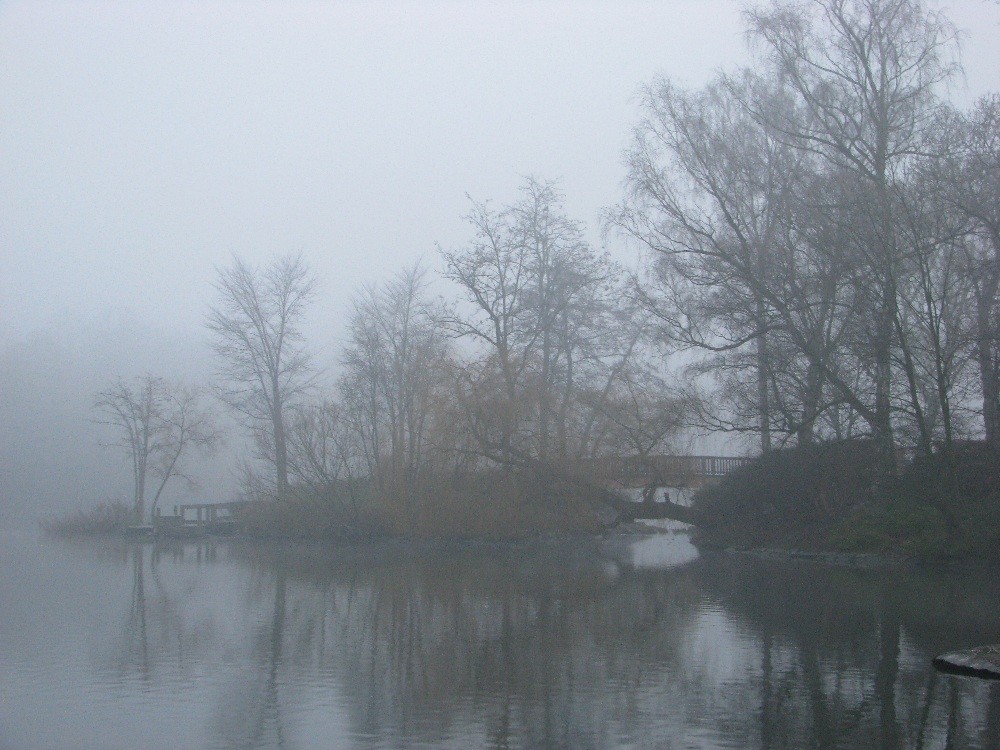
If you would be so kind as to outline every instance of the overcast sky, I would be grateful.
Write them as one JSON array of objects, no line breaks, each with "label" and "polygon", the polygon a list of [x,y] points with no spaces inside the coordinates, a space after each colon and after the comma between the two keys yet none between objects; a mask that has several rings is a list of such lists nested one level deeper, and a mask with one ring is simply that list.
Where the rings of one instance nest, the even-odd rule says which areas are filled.
[{"label": "overcast sky", "polygon": [[[51,328],[120,326],[126,321],[200,336],[214,265],[225,264],[233,251],[253,260],[300,249],[323,280],[323,297],[314,318],[330,321],[319,347],[335,345],[339,315],[354,289],[422,256],[435,262],[435,242],[450,248],[466,239],[466,196],[510,200],[523,174],[560,179],[571,213],[597,231],[599,210],[617,201],[623,172],[621,153],[637,115],[636,89],[659,72],[693,86],[745,60],[739,2],[728,0],[673,0],[639,3],[449,3],[31,2],[0,4],[0,340],[21,340]],[[947,3],[956,24],[966,29],[967,86],[956,93],[963,101],[1000,87],[1000,6],[983,0]]]}]

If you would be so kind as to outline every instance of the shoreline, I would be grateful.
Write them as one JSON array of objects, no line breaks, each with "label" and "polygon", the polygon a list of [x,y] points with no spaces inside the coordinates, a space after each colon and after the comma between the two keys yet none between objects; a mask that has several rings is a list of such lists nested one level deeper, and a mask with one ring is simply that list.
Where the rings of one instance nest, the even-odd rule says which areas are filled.
[{"label": "shoreline", "polygon": [[[586,543],[595,544],[641,539],[659,535],[688,534],[691,528],[670,529],[636,521],[625,521],[598,532],[545,532],[513,537],[459,536],[419,537],[382,535],[329,537],[289,536],[261,536],[243,533],[187,535],[137,535],[119,531],[95,533],[59,533],[43,531],[43,535],[51,538],[71,540],[89,539],[118,541],[132,543],[171,545],[205,541],[293,548],[307,547],[358,551],[373,548],[429,552],[456,550],[519,550]],[[865,570],[964,570],[992,566],[988,558],[969,556],[936,560],[927,560],[899,553],[852,552],[775,547],[743,547],[716,545],[702,542],[694,544],[700,555],[722,554],[776,562],[801,561],[837,567]]]}]

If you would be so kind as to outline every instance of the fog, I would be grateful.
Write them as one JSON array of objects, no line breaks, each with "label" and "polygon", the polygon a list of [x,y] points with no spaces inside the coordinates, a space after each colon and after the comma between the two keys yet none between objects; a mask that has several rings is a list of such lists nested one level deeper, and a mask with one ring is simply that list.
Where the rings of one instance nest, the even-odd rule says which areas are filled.
[{"label": "fog", "polygon": [[[524,174],[559,180],[569,215],[586,223],[590,239],[629,266],[636,255],[621,239],[601,232],[601,210],[621,199],[622,152],[637,116],[637,89],[659,72],[692,87],[745,58],[739,3],[725,0],[675,0],[663,3],[184,3],[157,4],[9,2],[0,11],[0,524],[31,523],[37,516],[128,494],[129,476],[121,455],[100,445],[108,437],[93,421],[93,395],[113,379],[149,373],[205,384],[215,370],[204,323],[216,270],[237,254],[252,263],[300,251],[321,282],[306,323],[310,347],[328,374],[335,371],[345,311],[354,290],[420,258],[437,269],[439,251],[467,241],[469,199],[511,200]],[[1000,86],[1000,5],[979,0],[940,4],[963,30],[966,80],[951,98],[960,105]],[[194,466],[197,485],[173,487],[174,496],[225,500],[235,489],[233,467],[243,442],[234,428],[225,450]]]}]

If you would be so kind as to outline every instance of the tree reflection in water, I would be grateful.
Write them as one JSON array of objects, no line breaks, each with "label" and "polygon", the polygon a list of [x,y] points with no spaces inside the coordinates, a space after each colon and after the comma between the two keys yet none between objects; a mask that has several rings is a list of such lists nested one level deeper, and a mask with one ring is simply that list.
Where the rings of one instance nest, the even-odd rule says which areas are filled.
[{"label": "tree reflection in water", "polygon": [[[174,665],[185,665],[185,646],[197,645],[198,649],[192,653],[192,663],[196,663],[199,656],[215,647],[219,636],[211,628],[205,629],[201,622],[192,633],[184,615],[194,616],[189,595],[200,585],[197,580],[189,580],[176,591],[170,592],[164,580],[160,563],[165,559],[176,565],[183,565],[185,558],[185,547],[179,544],[150,546],[132,544],[126,548],[114,549],[112,553],[128,563],[131,569],[131,590],[121,633],[121,645],[115,648],[114,658],[122,675],[136,672],[148,678],[158,664],[169,662]],[[197,567],[214,562],[218,553],[214,543],[205,543],[187,551],[194,554]],[[153,586],[150,591],[148,583],[151,579]]]},{"label": "tree reflection in water", "polygon": [[[630,570],[607,563],[592,545],[573,548],[546,547],[432,552],[389,547],[332,551],[233,546],[217,559],[198,555],[195,563],[230,571],[215,582],[242,588],[234,618],[250,630],[243,646],[226,643],[227,635],[191,624],[212,620],[196,610],[212,599],[188,578],[179,592],[156,566],[158,627],[148,628],[142,553],[132,552],[135,580],[128,618],[131,660],[154,682],[157,662],[182,657],[195,662],[211,649],[228,648],[234,668],[215,691],[214,717],[208,732],[213,747],[294,747],[343,742],[367,747],[430,746],[545,747],[684,746],[719,747],[997,747],[1000,734],[1000,690],[997,685],[934,674],[928,660],[944,649],[1000,639],[994,608],[1000,589],[990,578],[855,571],[720,555],[665,570]],[[172,572],[191,563],[174,555]]]},{"label": "tree reflection in water", "polygon": [[144,548],[138,545],[131,548],[132,568],[132,585],[127,618],[123,631],[123,645],[120,651],[121,662],[120,669],[123,674],[135,668],[143,678],[149,678],[149,650],[146,611]]}]

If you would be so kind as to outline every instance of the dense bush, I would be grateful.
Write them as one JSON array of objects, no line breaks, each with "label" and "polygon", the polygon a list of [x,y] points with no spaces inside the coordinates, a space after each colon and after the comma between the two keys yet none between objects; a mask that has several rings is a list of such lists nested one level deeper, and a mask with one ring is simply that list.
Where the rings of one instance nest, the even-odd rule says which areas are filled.
[{"label": "dense bush", "polygon": [[289,500],[253,504],[240,518],[246,534],[257,537],[332,539],[364,539],[386,535],[419,539],[439,538],[516,539],[542,534],[597,532],[613,522],[614,516],[603,503],[603,492],[595,487],[539,477],[534,471],[496,471],[471,473],[463,476],[423,475],[406,482],[378,484],[369,480],[320,492],[298,492]]},{"label": "dense bush", "polygon": [[334,486],[308,488],[293,485],[285,499],[279,500],[269,496],[253,498],[235,515],[240,532],[254,538],[293,539],[322,539],[329,540],[370,538],[384,534],[384,524],[371,511],[372,489],[370,483],[363,481],[343,481]]},{"label": "dense bush", "polygon": [[418,488],[410,504],[414,512],[408,512],[390,499],[388,503],[397,509],[391,516],[392,528],[399,533],[420,538],[440,537],[451,538],[515,539],[541,534],[586,533],[602,530],[613,517],[602,514],[602,492],[593,487],[540,476],[531,470],[499,470],[472,474],[456,479],[430,481]]},{"label": "dense bush", "polygon": [[1000,462],[994,449],[982,442],[966,442],[951,449],[915,459],[894,482],[889,483],[879,503],[852,518],[842,526],[835,538],[843,546],[887,551],[897,550],[922,559],[974,556],[1000,559]]},{"label": "dense bush", "polygon": [[832,526],[871,503],[877,459],[874,443],[862,439],[798,447],[772,452],[726,476],[720,484],[703,489],[694,497],[693,512],[697,523],[696,542],[729,546],[781,546],[807,548],[822,546]]},{"label": "dense bush", "polygon": [[62,536],[85,535],[123,534],[132,521],[135,513],[130,505],[121,501],[104,502],[93,508],[78,510],[65,516],[44,520],[41,525],[47,533]]},{"label": "dense bush", "polygon": [[1000,460],[985,443],[970,442],[930,456],[919,457],[904,468],[899,477],[883,482],[876,491],[876,452],[869,441],[845,441],[773,452],[726,477],[722,483],[696,494],[693,510],[699,526],[694,540],[709,545],[841,550],[901,554],[922,560],[973,556],[1000,559]]}]

